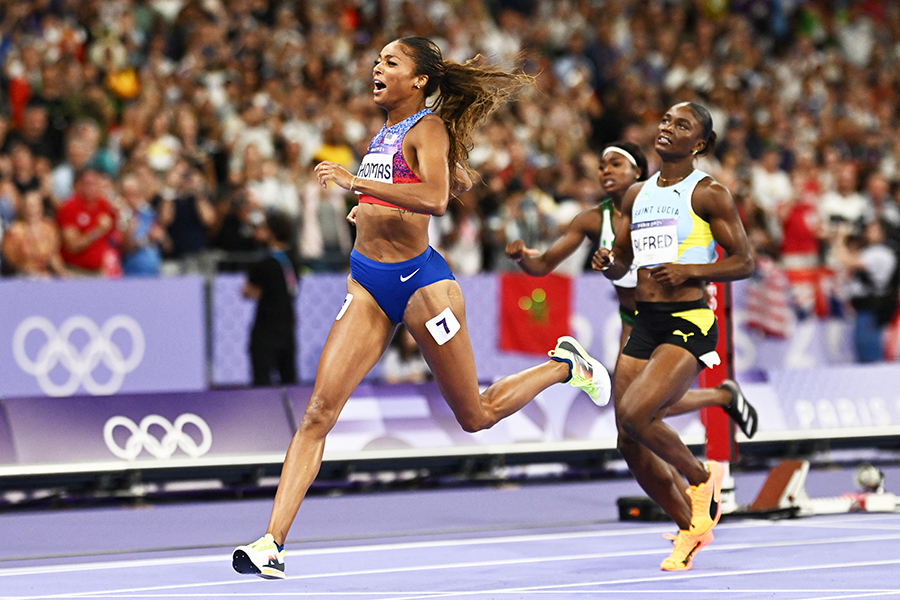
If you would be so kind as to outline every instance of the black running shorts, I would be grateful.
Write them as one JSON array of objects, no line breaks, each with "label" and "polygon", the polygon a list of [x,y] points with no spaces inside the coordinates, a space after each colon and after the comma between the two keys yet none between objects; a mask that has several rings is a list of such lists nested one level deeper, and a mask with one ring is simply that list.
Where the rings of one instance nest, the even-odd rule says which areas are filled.
[{"label": "black running shorts", "polygon": [[721,363],[716,350],[718,339],[718,330],[715,315],[703,299],[697,301],[656,303],[638,302],[634,325],[623,351],[624,355],[643,360],[648,360],[655,349],[662,344],[669,344],[684,348],[692,354],[705,366],[711,367]]}]

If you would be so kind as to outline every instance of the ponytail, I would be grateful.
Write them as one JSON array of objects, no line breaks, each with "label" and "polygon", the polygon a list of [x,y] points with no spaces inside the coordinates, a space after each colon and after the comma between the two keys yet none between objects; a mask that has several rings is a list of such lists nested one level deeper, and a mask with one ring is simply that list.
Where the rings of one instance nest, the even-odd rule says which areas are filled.
[{"label": "ponytail", "polygon": [[713,128],[713,122],[712,117],[708,110],[702,105],[692,102],[686,103],[698,119],[702,128],[702,137],[706,143],[699,155],[703,156],[711,153],[715,148],[717,136]]},{"label": "ponytail", "polygon": [[440,50],[434,42],[422,37],[404,37],[397,41],[404,45],[415,62],[419,73],[429,76],[423,91],[427,98],[438,92],[436,99],[430,109],[442,118],[447,128],[450,144],[448,159],[451,178],[455,183],[464,179],[456,170],[462,169],[474,180],[477,176],[467,164],[468,154],[472,147],[471,134],[473,129],[514,93],[526,85],[533,84],[534,78],[520,71],[509,73],[496,68],[481,65],[482,60],[480,55],[461,64],[450,60],[443,60]]}]

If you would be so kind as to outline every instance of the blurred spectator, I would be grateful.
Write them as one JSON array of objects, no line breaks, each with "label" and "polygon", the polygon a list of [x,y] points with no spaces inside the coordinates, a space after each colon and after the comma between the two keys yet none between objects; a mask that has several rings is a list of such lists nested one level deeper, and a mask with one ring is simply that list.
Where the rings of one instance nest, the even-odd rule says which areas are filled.
[{"label": "blurred spectator", "polygon": [[[247,253],[252,253],[260,248],[254,234],[254,229],[264,218],[264,213],[249,199],[245,188],[241,186],[233,189],[221,197],[215,204],[215,218],[210,230],[210,246],[229,254],[231,259],[219,264],[219,269],[229,271],[242,270],[246,268]],[[256,260],[255,254],[251,259]]]},{"label": "blurred spectator", "polygon": [[251,100],[246,100],[239,116],[227,124],[224,132],[224,140],[228,146],[231,157],[229,167],[230,177],[238,177],[243,169],[244,154],[247,147],[251,145],[255,146],[262,159],[272,159],[275,154],[274,138],[272,129],[266,121],[266,108],[269,101],[263,96],[257,95]]},{"label": "blurred spectator", "polygon": [[775,220],[775,216],[781,205],[794,197],[794,192],[789,174],[780,167],[782,153],[775,147],[765,150],[760,160],[751,168],[750,189],[753,198],[757,205],[762,208],[767,217],[766,222],[767,230],[771,232],[777,232],[777,224]]},{"label": "blurred spectator", "polygon": [[443,218],[437,220],[442,234],[442,240],[443,246],[442,253],[455,274],[462,275],[475,275],[482,272],[482,238],[484,234],[482,226],[482,220],[474,200],[470,197],[464,197],[450,202],[447,212]]},{"label": "blurred spectator", "polygon": [[296,144],[297,164],[308,165],[311,169],[314,155],[323,144],[323,135],[319,126],[314,120],[317,111],[316,98],[300,85],[294,85],[284,98],[285,108],[284,122],[281,129],[281,134],[285,142]]},{"label": "blurred spectator", "polygon": [[106,173],[96,165],[90,163],[77,175],[74,195],[59,207],[56,217],[61,231],[62,241],[62,259],[76,273],[92,275],[117,275],[121,273],[118,246],[120,238],[116,229],[117,215],[113,207],[103,194],[106,183]]},{"label": "blurred spectator", "polygon": [[81,171],[91,158],[91,149],[85,140],[74,135],[70,135],[66,142],[65,160],[55,167],[51,173],[51,196],[56,206],[71,196],[74,191],[74,185],[76,174]]},{"label": "blurred spectator", "polygon": [[314,162],[327,161],[335,162],[352,171],[358,166],[358,162],[353,150],[347,142],[344,134],[343,127],[344,122],[337,114],[333,114],[330,119],[329,126],[325,129],[322,143],[316,151],[313,158]]},{"label": "blurred spectator", "polygon": [[256,203],[260,205],[267,212],[283,212],[296,219],[300,212],[300,203],[297,188],[280,167],[277,161],[271,159],[263,161],[259,166],[257,178],[247,181],[247,190]]},{"label": "blurred spectator", "polygon": [[158,210],[159,224],[165,229],[169,241],[162,270],[166,274],[181,274],[191,272],[206,272],[210,269],[205,252],[209,246],[209,233],[216,220],[216,213],[210,197],[210,192],[199,169],[184,159],[179,159],[166,176],[166,186],[161,193],[162,199]]},{"label": "blurred spectator", "polygon": [[200,122],[193,108],[183,103],[176,109],[173,130],[180,146],[182,156],[186,157],[193,163],[201,166],[201,170],[208,181],[212,181],[214,177],[212,157],[216,152],[215,144],[206,138],[200,130]]},{"label": "blurred spectator", "polygon": [[495,267],[504,270],[512,270],[518,268],[505,254],[506,244],[517,239],[523,240],[527,247],[543,251],[555,233],[555,224],[548,211],[556,208],[552,200],[541,202],[542,196],[536,191],[509,186],[505,201],[498,214],[493,220],[490,233],[495,251],[494,261]]},{"label": "blurred spectator", "polygon": [[118,174],[119,161],[109,147],[102,131],[97,121],[88,118],[75,121],[67,134],[71,137],[75,137],[83,141],[86,146],[86,151],[90,157],[90,161],[110,177],[114,177]]},{"label": "blurred spectator", "polygon": [[301,192],[302,214],[297,246],[302,262],[314,271],[340,271],[349,265],[349,256],[352,245],[351,233],[345,219],[348,212],[347,193],[336,185],[330,184],[323,190],[314,178],[310,178],[303,186]]},{"label": "blurred spectator", "polygon": [[876,170],[871,172],[865,177],[862,194],[865,201],[864,220],[868,222],[875,219],[882,221],[889,221],[893,219],[892,211],[896,211],[896,205],[892,200],[889,180],[880,172]]},{"label": "blurred spectator", "polygon": [[7,154],[9,150],[10,135],[10,125],[8,116],[4,111],[0,110],[0,154]]},{"label": "blurred spectator", "polygon": [[251,267],[242,289],[242,295],[246,298],[255,300],[257,305],[250,337],[249,351],[251,359],[254,386],[269,386],[272,382],[272,372],[278,372],[280,385],[297,384],[296,357],[296,331],[295,302],[298,286],[295,266],[289,258],[287,252],[294,236],[293,223],[286,214],[272,213],[255,223],[254,232],[257,242],[268,250],[266,256]]},{"label": "blurred spectator", "polygon": [[884,328],[891,320],[897,309],[898,301],[898,255],[886,244],[883,230],[879,221],[873,220],[865,225],[861,233],[853,233],[851,227],[844,225],[839,228],[834,247],[837,263],[846,270],[848,278],[847,291],[855,312],[854,325],[854,343],[857,361],[863,363],[879,361],[884,358],[882,339]]},{"label": "blurred spectator", "polygon": [[133,101],[128,103],[123,106],[118,125],[111,134],[113,142],[123,156],[130,157],[138,155],[146,157],[147,149],[149,142],[147,134],[149,127],[150,115],[153,107],[149,98],[145,98],[143,102]]},{"label": "blurred spectator", "polygon": [[4,273],[34,277],[64,276],[67,272],[60,253],[61,247],[60,232],[56,222],[44,215],[44,199],[39,191],[34,190],[25,193],[22,198],[21,209],[16,220],[3,235],[2,241],[3,267]]},{"label": "blurred spectator", "polygon": [[7,157],[0,156],[0,233],[10,226],[15,219],[20,201],[17,189],[7,176],[3,176],[3,163],[8,164],[9,162]]},{"label": "blurred spectator", "polygon": [[866,201],[858,188],[858,166],[849,160],[845,160],[840,163],[837,171],[834,190],[826,191],[819,201],[820,211],[824,221],[831,227],[840,221],[851,225],[860,225],[866,211]]},{"label": "blurred spectator", "polygon": [[157,221],[156,213],[149,201],[146,190],[134,173],[127,173],[121,178],[119,186],[122,204],[119,208],[119,228],[122,234],[122,271],[125,276],[151,276],[159,274],[161,262],[161,246],[166,238],[165,232]]},{"label": "blurred spectator", "polygon": [[8,143],[20,142],[27,146],[37,161],[46,160],[49,166],[57,164],[62,158],[62,147],[61,143],[62,133],[51,128],[47,107],[41,98],[33,97],[25,107],[23,115],[23,123],[21,128],[11,131],[8,135]]},{"label": "blurred spectator", "polygon": [[146,155],[149,166],[159,172],[167,172],[172,170],[181,154],[182,147],[180,141],[171,131],[171,125],[172,117],[169,111],[161,111],[151,117],[149,134],[150,142],[146,150]]},{"label": "blurred spectator", "polygon": [[401,324],[397,329],[381,361],[382,366],[381,375],[383,380],[387,383],[421,383],[431,378],[431,373],[414,338],[407,328]]},{"label": "blurred spectator", "polygon": [[39,167],[30,148],[21,142],[14,142],[11,146],[10,156],[11,160],[11,178],[14,185],[20,195],[30,191],[39,191],[45,195],[49,193],[49,177],[46,171],[40,172]]},{"label": "blurred spectator", "polygon": [[675,53],[673,62],[669,66],[667,73],[663,78],[662,85],[668,92],[675,92],[683,88],[702,93],[710,91],[713,85],[713,73],[709,61],[710,56],[702,56],[695,40],[684,40]]},{"label": "blurred spectator", "polygon": [[[571,188],[571,196],[561,198],[555,210],[551,215],[554,229],[551,233],[551,238],[556,239],[565,231],[574,218],[584,210],[597,205],[598,201],[604,197],[605,193],[599,182],[600,178],[600,165],[599,158],[592,152],[581,157],[576,169],[577,178]],[[575,276],[584,271],[594,250],[586,237],[581,241],[580,246],[562,260],[553,271],[559,274],[566,274]]]},{"label": "blurred spectator", "polygon": [[887,201],[883,204],[881,214],[880,220],[884,229],[887,243],[896,251],[900,252],[900,182],[895,182],[891,184],[890,195]]},{"label": "blurred spectator", "polygon": [[780,252],[781,264],[787,269],[813,269],[821,265],[822,253],[822,240],[827,236],[827,230],[818,210],[815,194],[807,190],[799,193],[795,198],[781,206],[779,212],[781,223],[780,242]]},{"label": "blurred spectator", "polygon": [[[835,240],[839,230],[842,226],[861,227],[866,210],[866,200],[858,190],[858,166],[850,160],[843,160],[839,164],[835,179],[835,189],[824,192],[819,201],[819,211],[828,235],[826,239],[830,242]],[[831,265],[834,254],[827,250],[826,264]]]}]

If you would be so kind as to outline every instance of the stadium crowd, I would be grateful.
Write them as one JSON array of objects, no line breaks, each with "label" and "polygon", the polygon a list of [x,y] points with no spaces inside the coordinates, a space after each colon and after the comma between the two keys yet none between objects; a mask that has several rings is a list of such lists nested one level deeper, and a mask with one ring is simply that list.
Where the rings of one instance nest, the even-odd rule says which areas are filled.
[{"label": "stadium crowd", "polygon": [[[333,160],[353,170],[385,116],[372,100],[367,69],[387,41],[409,34],[436,39],[447,58],[461,62],[478,55],[505,66],[521,65],[537,82],[478,131],[468,160],[483,179],[442,217],[433,219],[431,239],[459,275],[516,268],[503,254],[507,242],[520,238],[533,248],[545,248],[576,213],[601,198],[597,154],[606,143],[623,138],[643,147],[654,171],[653,139],[660,114],[675,101],[694,100],[710,108],[720,142],[715,153],[697,165],[730,187],[757,255],[756,291],[763,301],[756,326],[771,335],[784,335],[783,313],[827,315],[852,305],[854,314],[873,313],[878,332],[889,322],[896,304],[900,214],[900,5],[872,0],[606,0],[317,0],[286,2],[256,0],[0,0],[0,221],[2,225],[2,274],[11,276],[150,275],[243,268],[258,249],[252,233],[267,211],[284,211],[296,222],[294,257],[305,270],[345,270],[354,234],[345,217],[355,198],[335,186],[318,187],[311,168],[320,160]],[[585,247],[569,272],[583,271],[591,251]]]}]

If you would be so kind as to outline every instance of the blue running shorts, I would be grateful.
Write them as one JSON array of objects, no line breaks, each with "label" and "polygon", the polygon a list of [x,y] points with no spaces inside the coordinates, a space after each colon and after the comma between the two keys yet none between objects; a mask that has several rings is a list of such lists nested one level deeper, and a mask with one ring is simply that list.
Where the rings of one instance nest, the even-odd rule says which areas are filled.
[{"label": "blue running shorts", "polygon": [[370,293],[388,317],[395,323],[402,322],[404,312],[409,299],[416,290],[441,280],[455,280],[451,270],[442,256],[429,246],[425,252],[409,260],[395,263],[382,263],[368,258],[353,249],[350,256],[350,276]]}]

